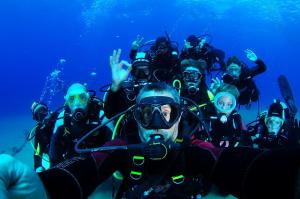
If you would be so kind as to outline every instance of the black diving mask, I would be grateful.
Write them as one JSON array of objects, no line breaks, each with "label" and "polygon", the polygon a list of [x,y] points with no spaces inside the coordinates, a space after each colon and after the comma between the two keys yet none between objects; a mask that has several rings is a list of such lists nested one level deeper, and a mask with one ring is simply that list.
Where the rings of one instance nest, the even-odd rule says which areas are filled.
[{"label": "black diving mask", "polygon": [[147,97],[142,99],[136,106],[134,113],[135,120],[144,128],[147,129],[170,129],[179,119],[182,113],[181,107],[179,103],[175,102],[173,98],[165,96],[156,96],[152,97]]},{"label": "black diving mask", "polygon": [[185,70],[183,73],[183,78],[185,82],[191,82],[195,83],[200,82],[201,78],[202,78],[202,74],[198,71],[194,70]]},{"label": "black diving mask", "polygon": [[157,55],[162,55],[166,54],[169,50],[169,46],[166,44],[161,44],[157,47],[156,54]]},{"label": "black diving mask", "polygon": [[132,72],[131,70],[132,75],[136,80],[141,81],[148,81],[151,77],[151,73],[150,64],[149,60],[145,59],[136,59],[132,64]]},{"label": "black diving mask", "polygon": [[201,81],[202,75],[199,71],[195,70],[185,70],[183,73],[183,79],[187,88],[189,94],[193,94],[192,95],[197,93],[199,89],[198,86]]},{"label": "black diving mask", "polygon": [[32,111],[32,116],[34,120],[41,123],[50,113],[50,112],[46,104],[38,102],[34,102],[32,105],[31,109]]}]

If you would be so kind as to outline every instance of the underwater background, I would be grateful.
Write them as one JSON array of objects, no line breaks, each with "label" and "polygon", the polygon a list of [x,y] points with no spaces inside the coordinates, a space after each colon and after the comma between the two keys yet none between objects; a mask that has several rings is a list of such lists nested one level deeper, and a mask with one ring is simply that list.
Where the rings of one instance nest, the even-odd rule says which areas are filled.
[{"label": "underwater background", "polygon": [[[300,0],[150,0],[22,0],[0,0],[0,7],[0,89],[1,93],[0,102],[0,151],[13,154],[26,163],[32,166],[33,152],[30,146],[25,140],[26,135],[34,125],[30,109],[32,102],[36,100],[49,98],[49,94],[42,95],[47,78],[55,69],[60,68],[61,72],[57,79],[47,80],[58,84],[57,90],[53,89],[53,97],[50,101],[50,107],[53,111],[63,105],[63,98],[66,88],[73,82],[87,83],[89,89],[96,90],[99,97],[103,95],[98,88],[111,82],[109,63],[109,56],[113,50],[119,48],[123,49],[121,58],[128,61],[131,44],[138,34],[143,36],[145,41],[164,35],[166,30],[170,35],[172,41],[178,41],[180,51],[184,44],[183,40],[190,34],[195,34],[199,35],[208,34],[213,46],[225,51],[227,58],[235,54],[252,67],[244,53],[245,49],[250,48],[267,64],[267,72],[255,78],[261,93],[260,100],[260,111],[264,110],[271,103],[274,98],[282,99],[277,82],[278,76],[282,74],[287,77],[292,88],[297,105],[300,105],[300,73],[299,65],[300,51]],[[255,120],[258,109],[257,103],[253,103],[250,110],[241,110],[242,115],[246,121]]]}]

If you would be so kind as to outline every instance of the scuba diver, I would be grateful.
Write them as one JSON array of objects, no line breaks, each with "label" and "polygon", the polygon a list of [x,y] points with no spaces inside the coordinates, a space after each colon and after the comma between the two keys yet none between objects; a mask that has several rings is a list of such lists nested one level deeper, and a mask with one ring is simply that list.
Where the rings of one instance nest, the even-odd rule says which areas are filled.
[{"label": "scuba diver", "polygon": [[[213,95],[208,89],[208,88],[205,81],[205,75],[204,71],[205,67],[205,61],[201,60],[186,59],[181,61],[180,65],[181,69],[181,75],[180,88],[181,86],[180,92],[181,96],[189,98],[194,101],[199,105],[204,104],[210,103],[212,99]],[[176,83],[174,80],[173,84],[176,88]]]},{"label": "scuba diver", "polygon": [[50,148],[50,143],[55,123],[59,114],[59,110],[53,112],[48,109],[47,105],[41,102],[33,102],[31,108],[33,120],[37,121],[35,126],[32,130],[29,135],[28,140],[34,139],[33,143],[34,151],[34,167],[37,173],[38,172],[48,169],[50,164],[49,152]]},{"label": "scuba diver", "polygon": [[[208,122],[210,131],[210,135],[212,139],[213,144],[218,147],[235,147],[242,144],[243,146],[243,141],[246,135],[246,128],[244,124],[241,116],[236,110],[237,103],[237,99],[239,95],[238,89],[233,85],[223,83],[218,85],[219,82],[215,81],[211,87],[215,94],[214,99],[214,104],[215,110],[213,114],[211,114],[209,118],[204,118],[208,120]],[[216,89],[212,87],[217,87]]]},{"label": "scuba diver", "polygon": [[226,72],[224,73],[222,78],[225,84],[226,83],[235,85],[238,89],[240,93],[240,95],[238,99],[238,104],[241,105],[250,105],[252,101],[253,102],[259,100],[259,91],[253,79],[256,76],[266,71],[266,66],[262,60],[257,58],[256,54],[252,51],[248,49],[245,50],[245,51],[247,58],[251,61],[256,63],[257,65],[253,67],[249,68],[235,56],[229,58],[227,62],[226,68]]},{"label": "scuba diver", "polygon": [[66,60],[61,58],[56,65],[55,69],[47,76],[41,95],[38,101],[33,102],[31,107],[32,117],[36,124],[27,137],[27,141],[33,140],[32,144],[34,151],[34,167],[37,172],[39,172],[49,168],[50,164],[49,153],[51,137],[52,137],[54,127],[61,108],[53,112],[49,110],[49,106],[51,105],[53,98],[58,92],[62,91],[64,84],[62,77]]},{"label": "scuba diver", "polygon": [[[146,85],[152,83],[151,74],[151,70],[149,60],[145,59],[145,52],[139,52],[131,67],[127,65],[128,68],[123,68],[124,61],[118,62],[121,55],[121,49],[114,51],[111,57],[110,63],[112,74],[112,84],[105,97],[104,111],[107,118],[111,118],[116,115],[126,110],[135,104],[137,95],[140,89]],[[113,138],[118,132],[118,136],[130,143],[138,143],[139,139],[135,132],[137,131],[137,126],[132,114],[125,114],[117,120],[114,131]],[[206,85],[205,86],[205,81],[201,81],[199,89],[205,89],[205,91],[200,90],[192,94],[188,94],[188,88],[184,87],[181,89],[184,97],[192,97],[192,99],[196,99],[196,104],[195,111],[198,111],[198,105],[202,106],[200,111],[204,111],[208,112],[209,106],[205,104],[210,102]],[[195,129],[194,125],[198,125],[199,121],[196,117],[191,115],[192,114],[185,113],[181,128],[188,130],[189,129]],[[194,62],[186,60],[184,67],[185,67],[191,63],[195,65],[195,70],[201,66],[201,62],[197,61]],[[191,81],[193,80],[188,80],[187,74],[183,81]],[[181,84],[181,80],[174,80],[176,82]],[[131,74],[131,79],[127,77]],[[184,72],[188,73],[189,69]],[[189,83],[185,82],[185,86]],[[190,68],[193,68],[191,64]]]},{"label": "scuba diver", "polygon": [[[136,99],[137,94],[140,88],[147,84],[151,79],[151,74],[150,61],[145,57],[145,53],[138,53],[136,58],[132,64],[122,60],[119,64],[119,59],[121,55],[121,49],[118,49],[118,51],[113,50],[113,56],[110,57],[110,64],[112,75],[112,83],[106,94],[104,98],[105,98],[104,110],[107,117],[110,118],[116,114],[125,110],[134,104]],[[124,64],[128,69],[122,68]]]},{"label": "scuba diver", "polygon": [[[116,170],[120,170],[125,178],[116,198],[199,198],[205,195],[209,190],[210,182],[238,198],[297,198],[300,192],[297,186],[300,181],[299,175],[297,173],[300,167],[300,148],[271,151],[244,147],[217,149],[202,141],[198,145],[175,141],[181,133],[178,129],[178,125],[181,119],[182,109],[179,96],[176,90],[162,82],[144,86],[138,95],[136,107],[132,109],[139,127],[138,132],[141,142],[140,144],[128,145],[122,140],[111,141],[99,148],[81,148],[79,143],[88,137],[83,137],[76,146],[77,152],[92,152],[90,157],[75,157],[37,175],[23,164],[7,155],[0,155],[0,180],[4,182],[0,184],[0,196],[25,198],[30,196],[37,198],[71,198],[78,199],[87,198],[99,184],[103,183]],[[90,135],[102,125],[89,132]]]},{"label": "scuba diver", "polygon": [[[142,52],[138,52],[134,60],[131,65],[125,61],[119,61],[121,54],[121,48],[117,51],[113,50],[113,54],[110,58],[110,64],[112,75],[112,83],[110,87],[107,91],[104,97],[104,113],[107,118],[111,118],[117,114],[126,110],[135,104],[137,95],[140,89],[144,86],[152,82],[152,72],[150,60],[147,60],[146,53]],[[120,135],[125,136],[122,138],[131,143],[136,143],[138,138],[136,134],[131,135],[132,133],[137,131],[137,127],[135,123],[132,115],[128,114],[120,117],[115,126],[114,132],[118,131]]]},{"label": "scuba diver", "polygon": [[[157,37],[153,45],[151,45],[149,50],[145,51],[146,55],[145,57],[150,61],[150,63],[152,74],[152,81],[163,81],[171,83],[174,77],[180,72],[178,66],[179,57],[178,54],[178,49],[177,44],[171,41],[168,34],[166,32],[166,36]],[[137,40],[133,41],[131,50],[130,54],[130,58],[133,62],[136,58],[137,52],[138,54],[140,48],[146,45],[141,44],[143,39],[138,35],[136,39]]]},{"label": "scuba diver", "polygon": [[[184,131],[192,131],[195,127],[195,125],[199,125],[199,118],[192,116],[195,114],[201,117],[205,118],[209,117],[212,113],[214,108],[213,103],[213,94],[209,90],[206,84],[205,79],[205,72],[204,72],[206,64],[205,61],[189,59],[181,60],[180,66],[181,70],[181,77],[173,81],[173,86],[177,89],[181,96],[184,100],[185,105],[190,106],[190,110],[184,113],[180,128],[181,130],[184,129]],[[208,138],[208,134],[205,134],[205,137],[200,140],[204,140]],[[199,127],[203,127],[203,124],[199,126]],[[194,112],[192,114],[189,112],[192,111]]]},{"label": "scuba diver", "polygon": [[[93,95],[89,93],[84,85],[77,83],[73,83],[68,89],[67,93],[65,97],[65,109],[59,114],[59,118],[56,122],[55,127],[53,131],[53,135],[51,139],[50,150],[50,154],[51,166],[55,165],[62,161],[78,155],[75,151],[74,147],[79,138],[80,138],[96,126],[100,124],[103,118],[100,113],[103,109],[103,103]],[[111,139],[111,130],[106,126],[102,126],[104,127],[100,129],[91,136],[91,139],[82,144],[86,147],[98,146],[103,144],[107,141]]]},{"label": "scuba diver", "polygon": [[287,107],[284,103],[279,100],[275,100],[270,106],[268,110],[261,113],[258,122],[255,126],[251,127],[252,131],[256,138],[253,142],[258,145],[259,148],[263,148],[272,149],[280,147],[285,147],[289,145],[291,141],[289,140],[288,127],[289,115],[289,111]]},{"label": "scuba diver", "polygon": [[291,88],[286,77],[281,74],[278,79],[278,83],[282,97],[286,103],[277,99],[270,105],[268,110],[261,113],[259,116],[258,120],[252,122],[248,124],[249,128],[249,133],[252,134],[255,146],[262,148],[266,148],[270,149],[286,147],[294,147],[300,144],[300,135],[298,130],[300,125],[298,120],[296,119],[297,109]]},{"label": "scuba diver", "polygon": [[207,38],[205,37],[199,37],[195,35],[191,35],[183,42],[185,42],[184,47],[181,52],[180,57],[181,60],[186,59],[191,59],[198,60],[200,59],[205,61],[206,62],[206,66],[205,70],[208,72],[212,71],[210,70],[219,69],[214,65],[218,62],[220,70],[225,68],[225,63],[224,61],[225,55],[224,51],[215,48],[208,43],[207,42]]},{"label": "scuba diver", "polygon": [[[170,147],[174,149],[181,144],[189,144],[190,140],[185,138],[184,134],[180,133],[178,128],[182,113],[182,108],[180,97],[177,91],[166,83],[155,83],[145,85],[141,90],[136,99],[137,104],[132,110],[137,127],[138,126],[136,134],[139,138],[139,142],[133,145],[132,151],[118,150],[114,152],[97,152],[93,154],[101,173],[99,177],[100,182],[117,170],[123,175],[123,181],[115,198],[154,198],[159,197],[180,198],[190,196],[194,197],[204,195],[208,192],[210,185],[207,175],[211,170],[218,152],[211,143],[198,141],[196,146],[186,148],[182,150],[169,151]],[[116,145],[122,145],[128,143],[118,139],[108,143],[108,147]],[[78,143],[77,152],[89,150],[85,148],[79,147],[81,141],[88,138],[86,134]],[[96,183],[94,176],[93,178],[88,177],[90,183]],[[54,198],[58,197],[60,193],[50,196]],[[51,179],[44,180],[51,183]],[[76,190],[73,194],[77,195]],[[96,170],[90,170],[92,173]],[[202,145],[205,149],[200,148]],[[48,174],[44,177],[47,178]],[[58,167],[63,164],[59,164]]]}]

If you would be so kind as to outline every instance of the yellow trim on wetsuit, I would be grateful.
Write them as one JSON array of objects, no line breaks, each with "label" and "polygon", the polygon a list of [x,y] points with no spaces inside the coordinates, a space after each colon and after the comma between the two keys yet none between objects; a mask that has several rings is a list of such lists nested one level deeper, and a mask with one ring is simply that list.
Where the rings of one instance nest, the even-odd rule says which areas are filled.
[{"label": "yellow trim on wetsuit", "polygon": [[117,122],[115,126],[113,131],[112,138],[110,139],[114,140],[117,134],[117,131],[119,126],[121,122],[125,116],[125,114],[122,114],[117,121]]},{"label": "yellow trim on wetsuit", "polygon": [[207,94],[209,98],[209,99],[212,103],[214,100],[214,94],[209,90],[207,90]]},{"label": "yellow trim on wetsuit", "polygon": [[[172,84],[174,88],[178,91],[179,95],[181,94],[182,85],[180,80],[176,79],[175,79]],[[177,88],[176,84],[177,82],[178,86]]]}]

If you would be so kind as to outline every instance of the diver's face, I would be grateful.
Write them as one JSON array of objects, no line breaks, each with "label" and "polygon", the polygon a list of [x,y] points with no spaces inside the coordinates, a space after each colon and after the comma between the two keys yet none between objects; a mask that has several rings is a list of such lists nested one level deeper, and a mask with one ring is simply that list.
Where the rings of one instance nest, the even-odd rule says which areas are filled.
[{"label": "diver's face", "polygon": [[70,89],[67,94],[65,98],[66,98],[66,102],[67,106],[70,108],[72,115],[78,109],[87,110],[89,98],[89,94],[85,92],[85,90],[78,88],[74,89]]},{"label": "diver's face", "polygon": [[[139,123],[138,126],[139,136],[141,140],[141,141],[145,143],[149,141],[152,134],[159,134],[163,136],[165,141],[175,141],[178,135],[178,125],[180,121],[180,118],[171,128],[167,129],[147,129],[143,128]],[[159,96],[164,96],[174,98],[169,92],[161,92],[147,91],[142,95],[141,100],[144,98],[148,97]],[[172,109],[170,105],[166,104],[167,105],[162,105],[160,108],[160,110],[166,121],[169,121],[171,117]],[[148,115],[144,115],[145,120],[147,116]],[[147,114],[147,111],[145,111],[145,114]]]},{"label": "diver's face", "polygon": [[159,44],[158,49],[158,54],[166,54],[168,51],[168,46],[166,42],[163,42]]},{"label": "diver's face", "polygon": [[190,83],[194,83],[198,85],[200,83],[202,75],[199,70],[200,69],[198,69],[194,67],[190,66],[186,68],[183,73],[183,79],[186,84]]},{"label": "diver's face", "polygon": [[215,101],[216,100],[214,103],[217,113],[221,113],[229,115],[235,108],[236,106],[236,100],[234,96],[230,94],[225,92],[220,92],[222,93],[218,93],[215,97]]},{"label": "diver's face", "polygon": [[283,124],[283,120],[280,118],[275,116],[271,116],[266,119],[266,122],[265,122],[269,133],[274,134],[274,136],[277,136]]},{"label": "diver's face", "polygon": [[145,81],[149,80],[151,76],[151,72],[149,66],[145,66],[147,65],[143,66],[140,66],[136,68],[133,71],[132,69],[132,74],[135,79],[139,81]]},{"label": "diver's face", "polygon": [[231,97],[227,96],[225,96],[221,97],[218,101],[218,103],[219,107],[223,110],[227,110],[230,109],[233,105],[233,101]]},{"label": "diver's face", "polygon": [[240,77],[241,71],[241,66],[237,65],[239,64],[231,63],[227,68],[226,70],[228,74],[234,78],[234,79],[238,79]]}]

